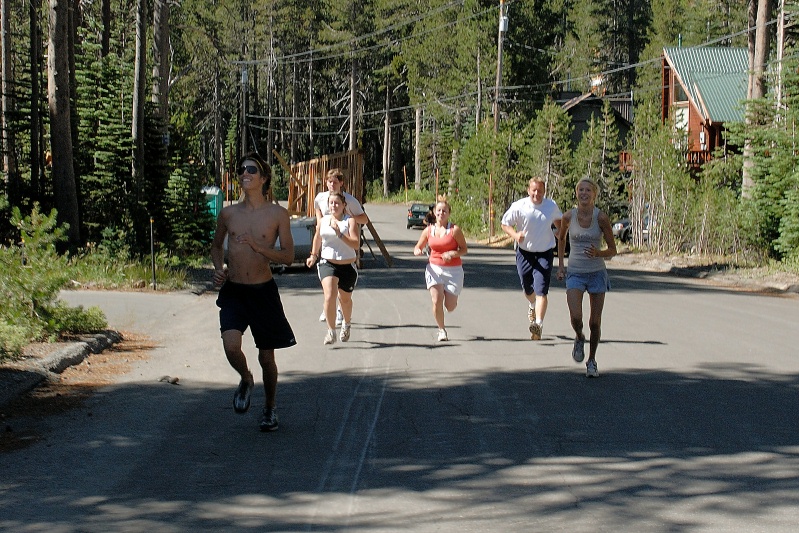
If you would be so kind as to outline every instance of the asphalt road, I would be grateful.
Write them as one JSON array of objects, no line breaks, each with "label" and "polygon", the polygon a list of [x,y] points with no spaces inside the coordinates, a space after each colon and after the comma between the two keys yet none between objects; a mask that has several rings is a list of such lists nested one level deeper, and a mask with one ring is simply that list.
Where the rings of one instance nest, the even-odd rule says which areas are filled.
[{"label": "asphalt road", "polygon": [[[411,255],[419,229],[405,229],[405,207],[368,205],[368,211],[396,264],[390,269],[368,254],[356,291],[352,341],[323,347],[324,326],[317,321],[323,297],[315,274],[296,267],[277,278],[286,310],[300,344],[278,352],[280,430],[266,435],[257,431],[264,391],[257,387],[249,414],[235,415],[231,399],[238,379],[223,355],[213,294],[70,292],[63,296],[72,304],[101,305],[114,329],[145,333],[158,343],[150,358],[92,397],[84,407],[37,421],[47,438],[23,450],[0,454],[0,531],[348,531],[363,532],[573,531],[604,532],[795,531],[799,516],[799,361],[794,334],[799,317],[798,297],[756,295],[610,263],[612,290],[606,301],[598,379],[590,380],[570,358],[571,336],[562,282],[554,282],[542,342],[528,340],[525,301],[517,284],[512,250],[473,246],[465,259],[466,285],[457,310],[446,318],[451,341],[439,344],[423,279],[424,259]],[[162,375],[179,376],[179,386],[158,382]],[[249,335],[246,344],[252,366],[257,364]]]}]

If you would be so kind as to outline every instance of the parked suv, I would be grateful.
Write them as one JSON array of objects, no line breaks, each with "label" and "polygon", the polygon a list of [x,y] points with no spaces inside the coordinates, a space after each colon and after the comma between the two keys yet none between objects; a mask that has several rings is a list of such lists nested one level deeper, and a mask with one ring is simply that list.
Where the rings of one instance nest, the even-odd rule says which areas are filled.
[{"label": "parked suv", "polygon": [[407,215],[407,228],[409,229],[415,226],[421,226],[425,225],[425,219],[428,213],[433,209],[434,205],[419,203],[415,203],[410,206]]}]

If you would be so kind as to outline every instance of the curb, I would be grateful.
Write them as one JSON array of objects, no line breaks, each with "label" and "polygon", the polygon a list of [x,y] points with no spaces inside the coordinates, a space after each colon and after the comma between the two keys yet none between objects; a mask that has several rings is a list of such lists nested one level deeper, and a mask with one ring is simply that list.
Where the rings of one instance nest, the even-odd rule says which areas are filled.
[{"label": "curb", "polygon": [[16,368],[0,369],[0,407],[4,406],[20,396],[30,391],[53,374],[59,374],[69,367],[80,363],[91,353],[100,353],[110,346],[122,340],[122,334],[112,330],[105,330],[95,334],[83,336],[81,341],[75,343],[53,353],[48,356],[25,367]]}]

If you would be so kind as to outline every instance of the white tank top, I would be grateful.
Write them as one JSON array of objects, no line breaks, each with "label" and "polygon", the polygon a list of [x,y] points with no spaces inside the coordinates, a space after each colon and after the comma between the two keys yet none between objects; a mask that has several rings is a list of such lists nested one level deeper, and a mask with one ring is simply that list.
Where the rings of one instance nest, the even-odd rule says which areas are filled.
[{"label": "white tank top", "polygon": [[[323,259],[338,261],[356,259],[356,251],[345,243],[342,239],[338,237],[333,227],[330,226],[332,215],[325,215],[321,220],[320,236],[322,240],[322,246],[320,256]],[[336,222],[339,230],[342,234],[349,236],[349,227],[348,222],[349,216],[345,215],[343,220]]]}]

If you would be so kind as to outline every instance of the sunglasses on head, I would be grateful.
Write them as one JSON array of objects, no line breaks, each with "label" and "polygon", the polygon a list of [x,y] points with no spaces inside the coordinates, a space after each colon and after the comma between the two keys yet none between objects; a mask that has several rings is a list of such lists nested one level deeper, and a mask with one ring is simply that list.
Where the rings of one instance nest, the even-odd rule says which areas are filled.
[{"label": "sunglasses on head", "polygon": [[253,175],[258,173],[258,167],[254,165],[245,165],[237,169],[237,171],[238,175],[242,175],[246,172]]}]

